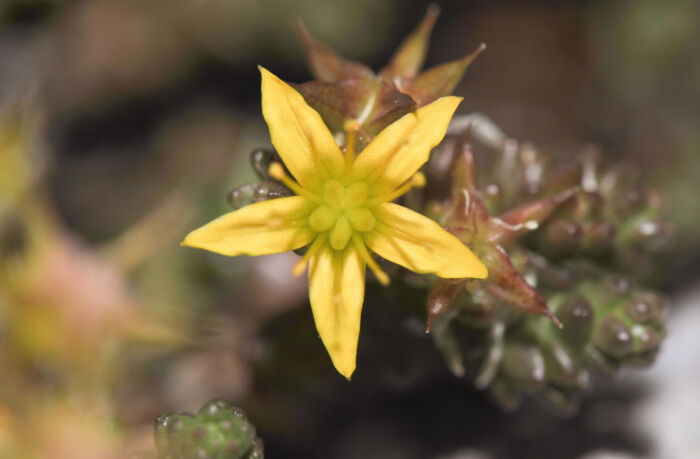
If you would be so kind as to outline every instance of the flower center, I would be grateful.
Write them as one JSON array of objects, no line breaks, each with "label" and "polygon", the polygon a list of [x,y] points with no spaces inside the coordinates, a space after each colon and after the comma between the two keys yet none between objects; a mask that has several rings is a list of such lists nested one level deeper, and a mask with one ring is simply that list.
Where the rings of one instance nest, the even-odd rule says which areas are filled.
[{"label": "flower center", "polygon": [[[393,190],[381,195],[369,197],[371,187],[364,181],[353,182],[346,186],[340,180],[330,179],[326,181],[320,193],[316,190],[311,191],[304,188],[286,174],[283,165],[274,161],[269,167],[268,172],[271,177],[281,182],[296,194],[305,198],[316,206],[308,218],[309,227],[318,234],[305,253],[292,270],[294,275],[301,275],[312,257],[328,243],[335,250],[344,250],[351,240],[358,255],[374,273],[381,284],[388,285],[390,279],[368,252],[361,234],[375,229],[377,221],[372,209],[381,204],[392,201],[404,194],[414,187],[424,187],[426,177],[420,172],[416,172],[410,179]],[[353,119],[345,123],[346,139],[343,182],[352,176],[352,168],[356,153],[355,148],[357,133],[361,125]]]},{"label": "flower center", "polygon": [[[351,239],[357,239],[361,242],[362,238],[358,233],[371,231],[375,228],[376,218],[371,209],[385,202],[389,202],[404,194],[414,187],[421,187],[425,185],[425,177],[421,172],[417,172],[406,182],[394,190],[383,195],[369,198],[370,189],[368,184],[364,181],[354,182],[346,186],[337,179],[329,179],[324,184],[322,192],[318,194],[305,189],[293,180],[286,174],[282,165],[276,162],[271,164],[268,171],[271,177],[280,181],[297,194],[306,198],[317,206],[309,216],[309,227],[320,235],[315,242],[322,243],[328,240],[332,248],[336,250],[343,250]],[[352,166],[350,158],[346,163]]]},{"label": "flower center", "polygon": [[372,231],[377,220],[368,206],[369,186],[363,182],[356,182],[346,186],[337,180],[331,179],[324,184],[322,203],[309,215],[309,224],[312,229],[320,233],[328,231],[328,239],[332,248],[336,250],[343,250],[346,246],[355,231],[362,232]]}]

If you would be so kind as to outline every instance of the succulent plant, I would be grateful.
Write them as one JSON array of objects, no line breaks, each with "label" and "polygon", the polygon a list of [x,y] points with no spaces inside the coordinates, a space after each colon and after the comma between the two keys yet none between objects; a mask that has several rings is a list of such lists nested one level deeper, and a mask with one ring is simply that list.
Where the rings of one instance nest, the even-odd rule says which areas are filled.
[{"label": "succulent plant", "polygon": [[[448,140],[434,152],[434,163],[450,164],[451,190],[433,190],[433,199],[426,204],[427,211],[472,247],[489,268],[490,277],[483,281],[437,281],[428,297],[427,316],[431,332],[453,372],[461,375],[477,367],[476,386],[489,389],[505,407],[513,408],[524,393],[532,393],[559,411],[572,412],[589,383],[591,369],[611,372],[624,365],[644,366],[652,363],[665,334],[663,322],[664,300],[657,294],[643,289],[632,279],[647,280],[653,273],[653,262],[667,243],[672,230],[664,217],[662,200],[659,194],[640,185],[639,176],[628,163],[602,167],[599,155],[586,150],[580,157],[558,164],[533,146],[492,134],[501,131],[480,115],[463,136]],[[471,138],[479,139],[492,162],[479,177],[481,186],[476,183]],[[538,312],[554,320],[550,321],[523,313]]]},{"label": "succulent plant", "polygon": [[[567,274],[580,278],[564,289],[553,289],[543,286],[544,298],[561,324],[561,328],[542,318],[523,315],[503,318],[504,314],[491,304],[479,304],[464,296],[460,298],[450,313],[436,320],[432,333],[455,373],[464,374],[466,364],[475,373],[477,386],[488,389],[505,408],[514,408],[524,394],[532,394],[558,411],[568,413],[576,409],[583,393],[589,386],[591,369],[611,373],[623,366],[645,366],[653,362],[665,334],[663,318],[666,303],[658,294],[641,288],[627,278],[612,274],[584,274],[573,269]],[[544,277],[543,270],[527,268],[531,276]]]},{"label": "succulent plant", "polygon": [[[475,375],[475,386],[489,390],[504,407],[513,408],[524,394],[532,394],[561,412],[572,412],[589,384],[591,370],[610,372],[627,365],[645,366],[652,362],[665,335],[662,297],[641,286],[654,277],[657,259],[671,239],[672,229],[665,217],[662,195],[644,185],[638,169],[629,163],[608,164],[594,147],[586,147],[576,157],[557,160],[531,144],[510,138],[482,114],[455,116],[442,143],[433,150],[431,160],[424,168],[428,186],[403,196],[403,204],[437,221],[474,251],[489,269],[488,279],[439,279],[391,270],[392,280],[403,280],[426,291],[426,326],[454,375]],[[362,64],[347,61],[314,40],[301,25],[299,31],[315,81],[295,86],[334,132],[340,133],[346,120],[360,121],[360,142],[369,143],[376,132],[409,111],[451,92],[482,47],[468,57],[419,73],[438,10],[431,8],[419,26],[402,44],[387,67],[376,74]],[[289,190],[266,174],[276,155],[273,151],[255,150],[250,159],[261,180],[234,190],[228,198],[235,209],[252,202],[289,195]]]},{"label": "succulent plant", "polygon": [[254,426],[248,422],[244,411],[220,399],[213,399],[203,405],[196,415],[182,414],[168,414],[159,416],[155,421],[154,436],[159,459],[182,459],[189,458],[212,459],[260,459],[264,458],[262,441],[256,437],[256,432]]}]

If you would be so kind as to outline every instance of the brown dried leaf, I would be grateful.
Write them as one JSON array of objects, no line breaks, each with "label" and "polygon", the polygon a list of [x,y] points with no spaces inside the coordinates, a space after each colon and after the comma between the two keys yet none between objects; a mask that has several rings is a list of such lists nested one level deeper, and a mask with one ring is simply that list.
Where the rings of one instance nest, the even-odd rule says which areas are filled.
[{"label": "brown dried leaf", "polygon": [[334,82],[345,79],[352,78],[374,78],[374,74],[371,69],[360,63],[354,62],[345,59],[329,48],[319,43],[313,39],[302,22],[298,21],[296,25],[297,33],[306,53],[310,69],[315,78],[323,82]]}]

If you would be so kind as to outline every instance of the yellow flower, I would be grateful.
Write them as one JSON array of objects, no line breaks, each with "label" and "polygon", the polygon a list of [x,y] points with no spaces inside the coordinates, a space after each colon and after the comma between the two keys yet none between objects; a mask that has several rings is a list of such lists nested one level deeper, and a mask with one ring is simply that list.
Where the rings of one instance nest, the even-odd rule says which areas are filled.
[{"label": "yellow flower", "polygon": [[413,211],[391,202],[415,186],[423,186],[426,178],[417,170],[428,160],[430,152],[443,138],[448,124],[462,98],[444,97],[401,118],[382,131],[356,156],[354,149],[353,123],[349,123],[346,150],[342,152],[318,113],[308,106],[298,92],[265,69],[260,68],[262,75],[262,106],[273,144],[293,177],[287,176],[281,164],[272,163],[269,174],[284,184],[297,195],[255,203],[225,215],[190,233],[182,244],[231,256],[244,254],[255,256],[289,251],[309,245],[307,252],[292,271],[299,276],[309,264],[309,295],[316,327],[336,369],[349,380],[355,368],[365,283],[365,266],[369,267],[382,284],[389,284],[389,279],[369,253],[369,249],[386,259],[418,273],[431,273],[444,278],[485,278],[488,270],[469,249],[435,222]]}]

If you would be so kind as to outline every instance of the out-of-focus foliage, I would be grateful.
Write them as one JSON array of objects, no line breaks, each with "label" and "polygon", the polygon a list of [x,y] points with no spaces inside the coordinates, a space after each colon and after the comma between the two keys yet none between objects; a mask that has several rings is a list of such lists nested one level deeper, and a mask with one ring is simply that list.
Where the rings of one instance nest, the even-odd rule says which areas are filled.
[{"label": "out-of-focus foliage", "polygon": [[694,200],[698,192],[696,177],[700,172],[697,152],[700,144],[697,127],[700,120],[697,107],[700,102],[700,49],[700,5],[695,1],[660,2],[646,0],[638,2],[628,1],[614,3],[598,2],[591,9],[592,42],[597,58],[597,68],[606,90],[622,100],[634,115],[626,122],[630,127],[630,151],[654,171],[654,181],[662,184],[667,191],[670,214],[678,229],[677,253],[681,254],[700,245],[696,229],[700,211]]},{"label": "out-of-focus foliage", "polygon": [[182,202],[170,202],[122,238],[100,250],[90,247],[64,227],[57,217],[40,182],[41,174],[27,138],[33,134],[27,123],[12,117],[1,127],[11,132],[13,141],[2,143],[4,199],[0,215],[0,308],[2,344],[0,355],[3,371],[3,390],[0,394],[0,406],[4,407],[7,444],[1,445],[8,457],[35,457],[49,454],[53,457],[75,457],[77,450],[86,457],[116,457],[120,446],[119,433],[114,416],[116,406],[113,397],[131,372],[131,363],[122,358],[129,349],[158,349],[162,352],[183,343],[185,328],[172,318],[167,319],[148,306],[148,300],[134,293],[129,286],[126,270],[144,261],[132,255],[135,250],[146,257],[153,253],[151,232],[156,232],[161,240],[185,209]]}]

